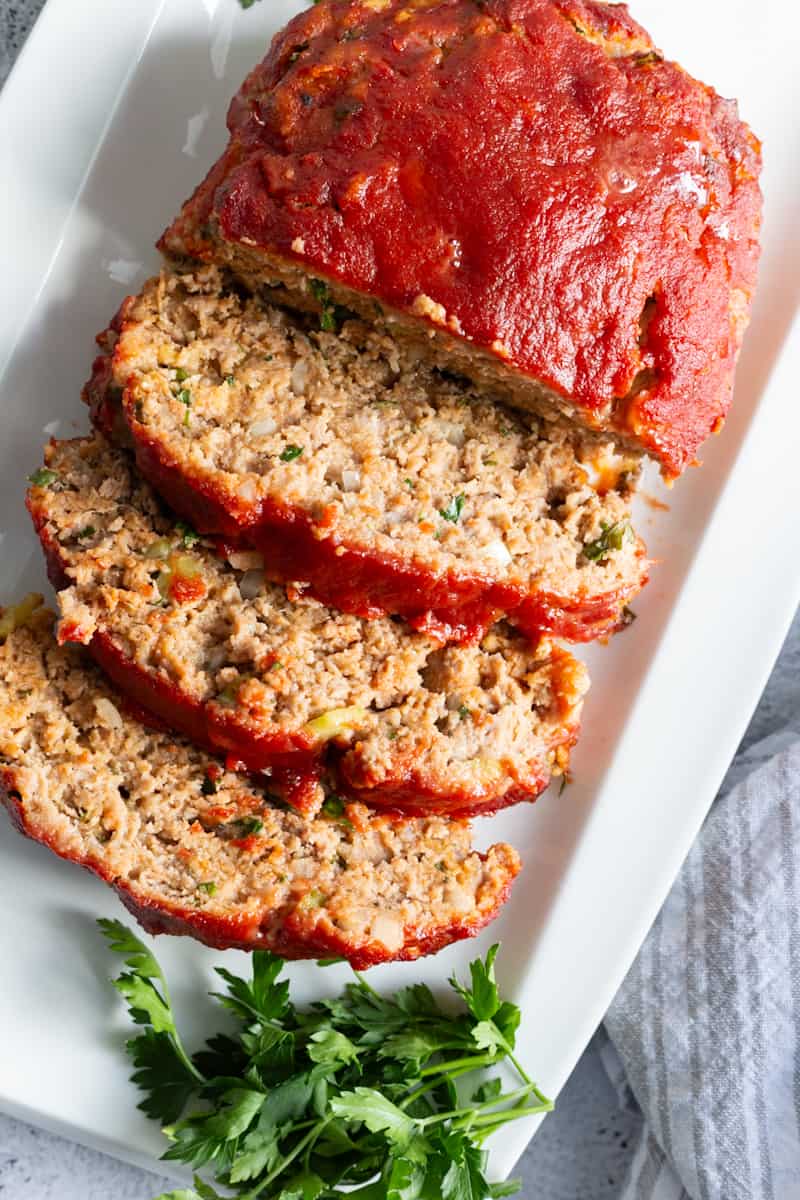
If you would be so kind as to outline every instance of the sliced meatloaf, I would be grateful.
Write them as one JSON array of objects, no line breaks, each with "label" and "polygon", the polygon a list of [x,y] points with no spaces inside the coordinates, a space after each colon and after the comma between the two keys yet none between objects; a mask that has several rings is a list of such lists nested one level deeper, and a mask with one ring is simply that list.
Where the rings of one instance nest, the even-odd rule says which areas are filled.
[{"label": "sliced meatloaf", "polygon": [[536,795],[564,766],[577,730],[586,672],[569,654],[544,640],[534,642],[501,622],[492,627],[478,644],[444,646],[386,616],[371,621],[335,611],[301,595],[292,598],[235,554],[233,566],[159,509],[154,493],[132,471],[127,456],[97,437],[49,445],[45,467],[35,474],[27,502],[45,551],[61,607],[60,640],[84,643],[125,693],[201,744],[221,749],[251,770],[271,770],[273,787],[300,810],[315,811],[322,800],[321,776],[326,776],[340,794],[417,814],[488,812]]},{"label": "sliced meatloaf", "polygon": [[76,648],[56,646],[47,613],[30,604],[0,613],[0,796],[18,830],[109,882],[148,931],[189,934],[215,948],[270,949],[290,959],[343,955],[359,968],[390,959],[413,959],[477,932],[497,913],[520,866],[515,850],[500,843],[481,855],[472,849],[468,823],[438,818],[414,819],[370,813],[364,806],[330,798],[322,815],[312,820],[282,808],[265,788],[225,770],[223,765],[187,742],[138,723]]},{"label": "sliced meatloaf", "polygon": [[104,348],[85,393],[100,428],[132,441],[141,472],[178,513],[204,533],[218,534],[262,552],[269,577],[308,584],[319,599],[363,616],[394,612],[446,640],[476,639],[501,614],[529,632],[543,629],[579,641],[610,632],[619,622],[622,608],[644,583],[648,565],[642,544],[630,527],[630,495],[638,474],[637,459],[616,455],[612,444],[570,430],[566,423],[519,417],[436,370],[420,366],[417,355],[359,322],[348,322],[341,336],[325,330],[309,332],[275,308],[231,291],[214,267],[182,274],[166,271],[125,303],[113,327],[100,337]]},{"label": "sliced meatloaf", "polygon": [[537,411],[561,412],[658,458],[667,477],[678,475],[724,419],[755,282],[760,218],[760,145],[729,102],[664,58],[623,5],[581,0],[322,0],[290,21],[229,106],[229,147],[159,243],[168,254],[225,263],[267,293],[328,314],[343,304],[426,345],[431,356]]}]

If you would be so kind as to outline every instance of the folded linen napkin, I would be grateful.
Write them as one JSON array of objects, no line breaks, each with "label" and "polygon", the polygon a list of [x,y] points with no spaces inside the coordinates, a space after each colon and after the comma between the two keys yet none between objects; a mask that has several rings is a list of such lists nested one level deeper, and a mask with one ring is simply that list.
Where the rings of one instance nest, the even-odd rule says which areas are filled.
[{"label": "folded linen napkin", "polygon": [[736,759],[726,783],[661,912],[608,1013],[605,1025],[612,1042],[602,1052],[613,1081],[626,1080],[647,1118],[621,1200],[793,1200],[800,1197],[800,749],[795,713],[786,714],[790,728],[757,743]]}]

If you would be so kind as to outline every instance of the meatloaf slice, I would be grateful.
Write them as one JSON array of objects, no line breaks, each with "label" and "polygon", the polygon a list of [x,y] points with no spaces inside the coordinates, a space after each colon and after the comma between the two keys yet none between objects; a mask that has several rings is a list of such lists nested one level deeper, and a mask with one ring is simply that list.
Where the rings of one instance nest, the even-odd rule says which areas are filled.
[{"label": "meatloaf slice", "polygon": [[582,697],[587,685],[584,668],[567,653],[544,640],[534,642],[500,622],[478,644],[442,646],[390,617],[367,620],[339,612],[265,581],[262,570],[230,565],[159,509],[154,493],[132,471],[127,455],[97,437],[51,444],[28,496],[28,505],[48,559],[61,610],[60,640],[85,643],[123,691],[198,743],[224,750],[251,770],[271,770],[273,787],[302,811],[315,811],[322,799],[319,777],[325,772],[339,794],[417,814],[486,812],[535,796],[564,765],[577,732]]},{"label": "meatloaf slice", "polygon": [[371,813],[363,805],[329,801],[322,815],[312,820],[281,808],[265,788],[232,773],[189,743],[138,723],[76,648],[56,646],[47,613],[30,605],[23,608],[27,626],[14,628],[14,610],[0,610],[0,796],[18,830],[109,882],[148,931],[189,934],[215,948],[271,949],[290,959],[342,955],[359,968],[390,959],[412,959],[474,934],[497,914],[520,867],[512,847],[500,843],[482,855],[472,849],[469,823],[435,817],[414,819]]},{"label": "meatloaf slice", "polygon": [[419,365],[418,355],[358,322],[347,322],[341,336],[325,330],[309,332],[270,305],[235,294],[212,267],[182,274],[165,271],[124,304],[113,327],[100,339],[104,349],[85,392],[99,427],[133,441],[140,471],[180,515],[204,533],[216,533],[262,552],[270,578],[308,583],[317,598],[365,617],[394,612],[446,640],[477,639],[499,615],[508,615],[527,632],[543,630],[580,641],[609,632],[619,624],[622,608],[644,583],[648,566],[643,546],[630,527],[630,496],[639,471],[637,459],[616,455],[611,444],[569,429],[565,423],[515,416],[443,373]]},{"label": "meatloaf slice", "polygon": [[426,345],[433,358],[500,390],[521,407],[560,412],[656,457],[667,476],[677,476],[724,419],[755,282],[760,218],[760,147],[734,106],[665,58],[622,5],[580,0],[323,0],[291,20],[229,106],[229,147],[159,243],[166,254],[226,263],[249,282],[291,302],[324,310],[341,303]]}]

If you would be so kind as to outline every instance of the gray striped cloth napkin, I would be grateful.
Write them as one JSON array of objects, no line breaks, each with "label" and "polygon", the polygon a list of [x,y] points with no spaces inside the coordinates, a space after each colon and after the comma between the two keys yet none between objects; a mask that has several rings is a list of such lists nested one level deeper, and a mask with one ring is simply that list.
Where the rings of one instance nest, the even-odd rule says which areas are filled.
[{"label": "gray striped cloth napkin", "polygon": [[645,1115],[645,1126],[620,1200],[800,1200],[800,786],[800,741],[796,731],[770,736],[737,758],[702,832],[605,1020],[609,1041],[601,1053],[622,1100],[628,1086]]}]

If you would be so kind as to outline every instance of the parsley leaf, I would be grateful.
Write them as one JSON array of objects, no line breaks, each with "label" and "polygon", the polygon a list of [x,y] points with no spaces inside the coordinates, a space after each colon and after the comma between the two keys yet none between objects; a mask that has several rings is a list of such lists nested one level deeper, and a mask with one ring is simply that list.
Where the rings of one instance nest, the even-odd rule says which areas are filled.
[{"label": "parsley leaf", "polygon": [[218,996],[222,1005],[246,1022],[250,1022],[254,1018],[266,1022],[283,1017],[290,1011],[289,984],[285,981],[277,981],[283,966],[283,960],[267,951],[255,951],[252,956],[253,968],[253,978],[249,983],[232,974],[224,968],[216,968],[216,973],[226,982],[229,994]]},{"label": "parsley leaf", "polygon": [[131,1079],[146,1095],[138,1106],[146,1115],[165,1124],[175,1121],[179,1118],[194,1093],[197,1082],[196,1077],[189,1071],[167,1035],[149,1030],[127,1043],[127,1048],[136,1069]]},{"label": "parsley leaf", "polygon": [[406,1114],[385,1096],[376,1090],[364,1087],[359,1087],[350,1093],[346,1092],[331,1100],[331,1109],[335,1115],[358,1124],[363,1124],[372,1132],[384,1132],[391,1142],[403,1145],[407,1143],[413,1131],[414,1123]]},{"label": "parsley leaf", "polygon": [[291,462],[298,458],[302,455],[304,448],[293,444],[287,444],[279,457],[282,462]]},{"label": "parsley leaf", "polygon": [[[227,990],[215,997],[236,1020],[237,1032],[218,1034],[190,1059],[179,1040],[164,975],[149,948],[118,922],[102,921],[101,927],[113,950],[123,956],[126,968],[114,984],[128,1001],[133,1021],[147,1028],[127,1045],[134,1064],[133,1080],[144,1094],[141,1110],[163,1123],[169,1145],[163,1158],[211,1170],[225,1193],[246,1200],[483,1200],[513,1194],[517,1186],[488,1182],[483,1139],[506,1123],[552,1108],[515,1060],[512,1048],[520,1010],[500,997],[494,970],[497,947],[471,964],[469,984],[450,981],[465,1006],[459,1013],[444,1009],[428,987],[418,984],[382,997],[360,975],[339,994],[298,1011],[291,1002],[281,958],[261,950],[252,955],[252,977],[244,980],[224,968],[216,969]],[[483,1079],[466,1104],[455,1087],[460,1077],[507,1059],[522,1083],[505,1093],[500,1078]],[[194,1187],[163,1194],[158,1200],[222,1200],[212,1185],[194,1175]]]}]

